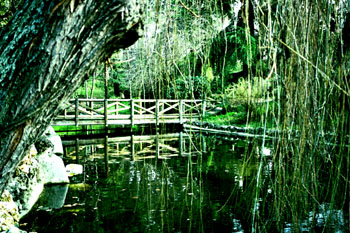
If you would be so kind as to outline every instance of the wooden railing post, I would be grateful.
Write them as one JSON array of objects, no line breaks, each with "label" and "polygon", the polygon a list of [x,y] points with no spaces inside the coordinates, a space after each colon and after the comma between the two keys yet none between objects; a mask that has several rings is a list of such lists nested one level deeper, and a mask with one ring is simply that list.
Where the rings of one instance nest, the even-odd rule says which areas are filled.
[{"label": "wooden railing post", "polygon": [[179,116],[180,124],[183,124],[183,100],[181,100],[183,99],[179,100]]},{"label": "wooden railing post", "polygon": [[105,127],[108,127],[108,100],[106,99],[104,99],[104,113]]},{"label": "wooden railing post", "polygon": [[139,113],[142,117],[143,113],[143,104],[142,99],[139,103],[139,104],[141,108]]},{"label": "wooden railing post", "polygon": [[134,124],[134,100],[133,99],[129,100],[132,102],[130,102],[131,108],[130,108],[131,122],[132,127]]},{"label": "wooden railing post", "polygon": [[156,107],[155,111],[156,123],[157,127],[159,124],[159,101],[160,100],[156,99]]},{"label": "wooden railing post", "polygon": [[78,127],[79,123],[79,99],[77,99],[79,98],[75,99],[75,126]]}]

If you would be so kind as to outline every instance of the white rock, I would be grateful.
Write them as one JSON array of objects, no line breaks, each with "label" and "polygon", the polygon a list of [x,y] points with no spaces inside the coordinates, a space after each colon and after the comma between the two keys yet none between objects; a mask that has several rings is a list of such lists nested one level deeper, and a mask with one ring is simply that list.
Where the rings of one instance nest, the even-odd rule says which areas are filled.
[{"label": "white rock", "polygon": [[27,214],[32,208],[39,198],[39,197],[43,190],[44,186],[44,184],[42,183],[36,183],[34,184],[27,188],[29,189],[23,194],[23,197],[22,197],[24,201],[23,202],[22,210],[20,212],[20,218],[21,218]]},{"label": "white rock", "polygon": [[48,136],[49,135],[57,135],[55,131],[52,126],[49,126],[46,130],[44,134]]},{"label": "white rock", "polygon": [[46,137],[48,138],[48,140],[52,143],[54,147],[53,149],[53,153],[59,155],[63,155],[64,153],[62,143],[60,136],[56,135],[50,135]]},{"label": "white rock", "polygon": [[79,164],[70,164],[66,165],[66,171],[69,177],[70,176],[81,174],[83,173],[83,166]]},{"label": "white rock", "polygon": [[63,160],[55,154],[51,154],[51,150],[49,149],[39,155],[38,157],[38,161],[41,166],[41,170],[42,176],[43,179],[45,184],[60,184],[69,183],[69,179],[66,173],[66,169],[64,165]]},{"label": "white rock", "polygon": [[58,209],[63,207],[65,202],[66,196],[68,192],[68,185],[66,184],[64,185],[54,185],[46,186],[40,197],[38,205],[42,206],[41,209]]},{"label": "white rock", "polygon": [[14,226],[10,227],[6,233],[27,233],[27,232],[20,229],[13,225]]}]

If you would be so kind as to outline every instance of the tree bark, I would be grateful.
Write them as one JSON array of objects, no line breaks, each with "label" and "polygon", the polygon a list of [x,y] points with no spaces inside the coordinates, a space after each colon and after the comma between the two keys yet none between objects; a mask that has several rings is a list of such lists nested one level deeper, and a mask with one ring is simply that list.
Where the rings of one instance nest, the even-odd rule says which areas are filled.
[{"label": "tree bark", "polygon": [[23,2],[6,27],[0,31],[0,137],[0,194],[4,189],[6,182],[31,145],[41,136],[50,123],[51,119],[64,109],[65,103],[82,83],[87,73],[92,72],[100,61],[104,61],[116,50],[130,46],[138,39],[141,26],[141,13],[143,4],[136,0],[33,0]]}]

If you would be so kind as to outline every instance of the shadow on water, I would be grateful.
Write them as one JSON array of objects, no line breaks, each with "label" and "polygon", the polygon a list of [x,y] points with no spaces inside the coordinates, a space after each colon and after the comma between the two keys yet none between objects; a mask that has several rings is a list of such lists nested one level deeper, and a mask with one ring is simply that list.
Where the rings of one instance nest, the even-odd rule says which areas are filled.
[{"label": "shadow on water", "polygon": [[[302,220],[297,231],[291,222],[285,222],[283,229],[277,226],[274,208],[276,198],[272,142],[261,149],[261,142],[257,139],[222,138],[190,132],[149,135],[131,135],[115,137],[108,136],[94,139],[85,138],[81,139],[77,138],[64,141],[66,164],[82,164],[84,172],[71,177],[69,186],[48,186],[33,210],[21,222],[21,228],[28,231],[45,232],[252,232],[253,211],[256,216],[259,232],[323,232],[345,232],[346,224],[346,217],[341,209],[336,209],[325,202],[318,203],[317,211],[309,210],[307,215],[301,216]],[[261,167],[261,178],[256,178]],[[257,181],[259,188],[257,195]]]}]

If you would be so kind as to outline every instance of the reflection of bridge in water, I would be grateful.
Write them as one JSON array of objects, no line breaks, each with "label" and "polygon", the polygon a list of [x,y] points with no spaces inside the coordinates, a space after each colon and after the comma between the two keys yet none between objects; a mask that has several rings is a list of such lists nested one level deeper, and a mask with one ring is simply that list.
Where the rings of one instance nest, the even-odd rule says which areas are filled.
[{"label": "reflection of bridge in water", "polygon": [[63,140],[63,144],[65,148],[65,156],[74,160],[78,163],[83,162],[80,160],[99,159],[104,159],[106,164],[113,163],[125,159],[129,159],[135,161],[154,158],[161,159],[167,159],[178,156],[184,157],[191,156],[195,156],[205,151],[205,147],[204,136],[197,140],[195,137],[191,137],[186,133],[181,132],[177,133],[158,135],[136,136],[136,135],[117,137],[111,137],[105,136],[104,138],[90,139],[81,139],[77,138],[72,140]]},{"label": "reflection of bridge in water", "polygon": [[182,123],[200,119],[203,116],[214,108],[213,102],[202,100],[180,100],[158,99],[76,99],[70,101],[65,111],[53,120],[52,125],[60,126],[75,125],[75,126],[82,125],[124,125],[147,124],[174,123]]}]

